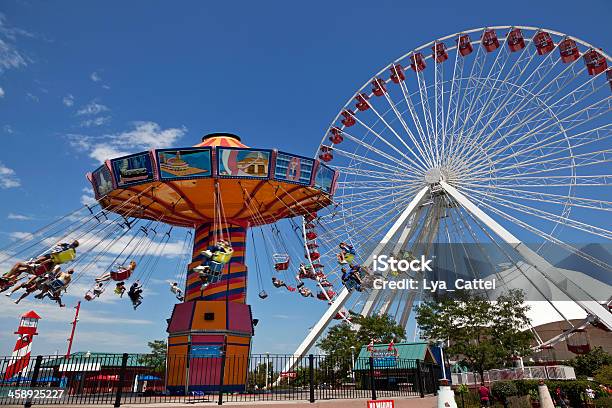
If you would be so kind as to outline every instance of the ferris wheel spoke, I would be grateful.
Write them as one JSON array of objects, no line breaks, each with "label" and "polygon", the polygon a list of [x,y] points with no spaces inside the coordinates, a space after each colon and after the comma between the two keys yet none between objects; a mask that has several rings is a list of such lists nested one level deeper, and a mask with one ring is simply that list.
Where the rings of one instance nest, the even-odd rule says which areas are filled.
[{"label": "ferris wheel spoke", "polygon": [[544,232],[539,229],[508,214],[498,208],[495,203],[489,204],[485,198],[480,199],[476,198],[476,202],[496,214],[509,221],[542,238],[551,243],[555,244],[584,259],[587,260],[593,264],[609,271],[612,271],[612,267],[605,262],[576,248],[575,247],[560,240],[551,235]]},{"label": "ferris wheel spoke", "polygon": [[[496,151],[491,154],[495,156],[508,148],[531,137],[536,133],[554,126],[558,123],[564,126],[566,123],[571,126],[564,129],[567,131],[573,129],[607,113],[612,109],[612,100],[610,96],[587,106],[574,113],[569,113],[566,117],[558,118],[559,115],[566,112],[571,108],[593,93],[588,93],[573,101],[566,107],[560,111],[555,113],[553,117],[557,123],[551,123],[547,125],[541,124],[519,136]],[[500,136],[492,143],[487,147],[491,149],[503,142],[516,131],[524,126],[528,119],[526,118],[506,133]],[[572,98],[573,94],[569,94],[564,97]],[[549,122],[554,119],[550,118],[545,123]],[[541,112],[535,116],[541,116]]]},{"label": "ferris wheel spoke", "polygon": [[[488,106],[488,101],[491,99],[493,90],[492,85],[499,81],[510,58],[511,53],[508,47],[502,46],[496,51],[496,56],[489,69],[489,71],[485,78],[484,83],[479,86],[476,95],[472,100],[470,109],[460,131],[461,133],[465,132],[468,136],[472,135],[472,131],[480,119],[481,116]],[[472,124],[466,132],[466,126],[470,120]],[[526,46],[522,53],[524,53],[527,48]],[[476,117],[476,111],[478,114]],[[473,118],[475,115],[476,119]]]},{"label": "ferris wheel spoke", "polygon": [[[477,90],[476,85],[476,79],[481,77],[484,69],[488,53],[484,49],[484,47],[477,47],[476,55],[472,63],[468,79],[465,87],[465,91],[462,95],[459,105],[459,112],[465,112],[469,110],[472,105],[475,94]],[[464,124],[467,119],[465,116],[460,114],[457,118],[457,122],[454,126],[453,131],[457,133],[460,137],[464,134],[459,130],[462,129]]]},{"label": "ferris wheel spoke", "polygon": [[[364,215],[368,215],[372,212],[375,212],[379,210],[390,203],[394,202],[396,200],[390,201],[385,201],[381,204],[374,204],[376,203],[380,203],[380,201],[376,201],[372,199],[367,200],[360,200],[358,204],[354,204],[351,200],[351,206],[349,211],[352,213],[362,208],[368,212]],[[400,198],[401,199],[409,196],[419,189],[417,188],[411,188],[404,193]],[[376,206],[372,208],[373,205],[377,205]]]},{"label": "ferris wheel spoke", "polygon": [[422,111],[422,116],[424,119],[426,127],[426,137],[433,160],[436,165],[439,164],[439,154],[437,146],[437,137],[435,133],[434,125],[431,113],[431,109],[429,103],[429,98],[427,90],[427,85],[423,73],[417,71],[416,74],[419,91],[420,103]]},{"label": "ferris wheel spoke", "polygon": [[[562,124],[566,122],[572,126],[564,127],[565,133],[581,126],[606,114],[612,110],[612,97],[608,97],[603,100],[599,101],[561,119],[558,122]],[[516,139],[495,151],[490,154],[492,157],[496,157],[503,153],[510,148],[531,138],[536,132],[546,130],[536,128],[532,130],[516,138]],[[487,147],[491,148],[499,144],[502,139],[499,139]],[[554,126],[554,124],[547,126],[549,127]]]},{"label": "ferris wheel spoke", "polygon": [[604,211],[612,211],[612,201],[598,200],[596,199],[549,193],[527,190],[518,190],[514,188],[510,188],[492,185],[479,189],[471,187],[469,185],[462,185],[461,189],[468,191],[513,199],[533,201],[564,206],[578,207]]},{"label": "ferris wheel spoke", "polygon": [[[535,154],[539,157],[547,157],[552,154],[541,155],[543,151],[555,149],[556,154],[566,153],[571,155],[574,151],[594,143],[600,144],[612,137],[612,124],[607,124],[599,127],[572,135],[567,135],[563,138],[556,138],[562,133],[556,133],[550,136],[545,137],[533,143],[527,143],[523,145],[521,149],[517,150],[510,154],[499,157],[493,164],[499,164],[507,161],[511,159],[530,154]],[[478,168],[483,166],[475,166],[473,174],[479,174]],[[560,148],[558,145],[564,145]],[[566,145],[571,142],[570,146]]]},{"label": "ferris wheel spoke", "polygon": [[[530,47],[532,41],[527,39],[527,45],[525,46],[512,66],[501,81],[504,82],[518,83],[521,77],[527,72],[532,72],[540,67],[539,66],[529,71],[528,71],[537,54]],[[491,102],[499,91],[499,87],[493,92],[493,88],[489,88],[489,94],[488,101],[485,105],[484,109],[482,109],[477,119],[468,133],[472,133],[476,126],[483,117],[483,113],[488,111],[488,108]],[[503,68],[498,70],[498,75],[494,82],[500,81],[500,78]],[[529,76],[523,81],[523,85],[529,80],[530,76]],[[507,49],[508,56],[509,58],[510,53]],[[510,99],[515,95],[511,95],[508,99]],[[499,111],[499,106],[496,110]],[[492,116],[496,115],[494,112]]]},{"label": "ferris wheel spoke", "polygon": [[384,163],[374,160],[359,154],[349,152],[345,150],[335,147],[334,152],[339,154],[352,160],[353,161],[369,165],[376,169],[383,168],[392,172],[396,172],[398,170],[398,166],[417,173],[421,173],[423,171],[410,167],[406,167],[406,165],[401,165],[399,162],[395,167],[390,164]]},{"label": "ferris wheel spoke", "polygon": [[[414,157],[416,159],[421,163],[417,163],[412,159],[404,155],[408,159],[411,161],[412,165],[417,168],[424,169],[427,165],[423,161],[419,155],[417,155],[397,132],[384,118],[375,108],[370,102],[371,101],[366,101],[368,105],[372,111],[379,119],[393,134],[400,142]],[[396,110],[393,104],[392,109],[400,119],[401,116]],[[403,122],[403,120],[400,121]]]},{"label": "ferris wheel spoke", "polygon": [[403,117],[403,115],[398,111],[397,106],[392,100],[388,92],[384,92],[384,96],[397,118],[408,135],[413,144],[420,154],[420,156],[415,154],[409,146],[402,140],[402,142],[407,149],[420,161],[423,166],[427,167],[427,165],[433,165],[430,159],[428,154],[426,154],[421,145],[417,140],[413,132],[411,131]]},{"label": "ferris wheel spoke", "polygon": [[448,99],[448,103],[445,126],[448,140],[447,157],[450,155],[454,148],[455,142],[455,134],[454,129],[458,119],[460,98],[462,87],[461,88],[464,67],[465,65],[465,58],[460,55],[458,46],[455,49],[455,60],[453,70],[453,76],[452,76],[450,93]]},{"label": "ferris wheel spoke", "polygon": [[514,175],[504,176],[500,176],[499,179],[519,179],[524,176],[528,175],[555,172],[566,169],[574,169],[582,167],[588,167],[610,162],[612,159],[610,156],[612,149],[576,154],[569,161],[568,157],[560,157],[544,160],[533,159],[522,163],[521,162],[502,168],[496,169],[497,172],[521,169]]},{"label": "ferris wheel spoke", "polygon": [[[445,154],[445,141],[446,137],[445,118],[444,83],[445,83],[444,76],[444,64],[435,62],[435,57],[432,58],[434,65],[434,82],[435,104],[434,108],[435,118],[435,126],[434,133],[440,145],[438,154],[439,164],[440,165]],[[436,48],[438,43],[434,43],[434,51]]]},{"label": "ferris wheel spoke", "polygon": [[[420,165],[416,164],[412,158],[408,157],[405,153],[400,150],[394,145],[389,142],[386,138],[382,137],[379,133],[375,131],[365,123],[356,115],[354,117],[357,123],[358,123],[365,128],[379,140],[398,153],[401,158],[405,158],[409,160],[413,165],[404,164],[405,167],[409,167],[414,171],[421,171]],[[397,159],[395,160],[401,163],[401,160]]]},{"label": "ferris wheel spoke", "polygon": [[367,169],[363,169],[355,167],[336,166],[333,168],[339,171],[346,175],[364,176],[365,177],[377,179],[382,179],[386,180],[390,177],[401,177],[411,179],[416,179],[416,176],[403,172],[395,171],[397,172],[386,172]]},{"label": "ferris wheel spoke", "polygon": [[[345,135],[347,139],[352,141],[357,144],[382,157],[386,159],[392,163],[397,166],[398,165],[404,168],[412,170],[416,170],[415,168],[407,164],[402,162],[397,158],[381,150],[374,147],[370,144],[356,137],[349,133],[345,130],[343,130],[343,135]],[[334,149],[337,150],[337,148]]]},{"label": "ferris wheel spoke", "polygon": [[[571,71],[575,62],[571,64],[556,78],[550,81],[548,76],[560,61],[560,58],[552,58],[558,46],[558,43],[553,50],[546,55],[541,63],[534,69],[526,80],[522,84],[518,85],[512,95],[508,98],[508,102],[515,102],[515,97],[519,94],[519,90],[524,90],[523,95],[520,99],[516,100],[516,106],[515,110],[507,114],[499,125],[500,127],[504,126],[506,122],[511,121],[519,111],[522,106],[528,105],[532,98],[538,97],[550,86],[557,85],[561,82],[557,78],[563,78],[563,74],[567,71]],[[501,104],[491,116],[488,122],[476,136],[479,140],[484,132],[505,108],[505,104]],[[546,86],[535,94],[535,88],[546,80]],[[575,72],[571,79],[577,78],[579,73]],[[496,129],[490,133],[496,133]],[[557,92],[561,91],[558,88]]]},{"label": "ferris wheel spoke", "polygon": [[[489,69],[488,74],[484,77],[484,81],[481,80],[484,66],[480,69],[479,75],[473,79],[474,91],[468,105],[464,108],[465,115],[461,115],[464,117],[459,133],[465,138],[473,142],[471,132],[466,131],[466,127],[471,121],[474,126],[474,120],[475,112],[480,112],[483,107],[483,103],[479,103],[482,95],[487,95],[490,90],[490,88],[497,80],[502,73],[506,63],[510,55],[510,51],[505,47],[500,47]],[[497,72],[497,77],[493,78],[493,72]],[[460,146],[465,147],[465,143]],[[502,55],[506,57],[502,59]],[[483,50],[483,47],[478,48]]]},{"label": "ferris wheel spoke", "polygon": [[[391,207],[381,214],[374,218],[362,224],[360,222],[365,220],[366,217],[376,210],[379,210],[383,208],[388,207],[389,203],[378,207],[363,214],[359,214],[356,216],[351,215],[348,221],[352,227],[351,236],[361,238],[361,247],[366,247],[365,243],[378,239],[378,232],[382,231],[385,227],[395,221],[395,217],[390,216],[394,213],[398,213],[405,208],[409,201],[403,200],[397,200],[393,202]],[[377,232],[372,233],[369,228],[380,220],[386,220],[385,224],[379,228]],[[404,195],[404,198],[410,198],[414,196],[414,193]],[[355,224],[359,221],[359,229],[356,229]]]},{"label": "ferris wheel spoke", "polygon": [[[499,129],[507,123],[515,119],[516,115],[520,112],[521,107],[529,105],[533,100],[545,95],[547,97],[542,101],[545,106],[556,96],[562,94],[562,90],[568,86],[577,78],[583,74],[582,70],[578,69],[577,60],[571,63],[555,77],[550,80],[547,76],[552,70],[558,61],[558,59],[546,73],[538,77],[534,76],[537,81],[530,89],[523,86],[516,86],[516,92],[523,91],[523,97],[518,100],[516,106],[515,110],[505,116],[496,129],[492,130],[484,141],[487,142],[493,138],[497,133]],[[546,80],[546,84],[537,92],[535,92],[535,87]],[[549,52],[549,56],[552,56],[553,52]],[[540,73],[537,69],[535,73]]]},{"label": "ferris wheel spoke", "polygon": [[[503,186],[515,188],[549,187],[566,187],[571,186],[575,188],[582,187],[609,186],[612,179],[612,175],[585,175],[581,176],[575,175],[570,176],[547,176],[543,177],[537,176],[513,177],[502,177],[477,179],[474,181],[483,182],[495,182],[497,186]],[[479,184],[464,183],[463,185],[473,185],[479,187],[483,186]],[[525,184],[513,183],[518,180],[525,182]],[[506,181],[512,181],[512,183],[499,184]],[[577,184],[576,180],[581,180]]]},{"label": "ferris wheel spoke", "polygon": [[597,227],[586,223],[569,218],[569,214],[564,213],[560,215],[550,213],[541,209],[518,203],[517,201],[510,201],[497,194],[490,194],[489,196],[480,192],[473,192],[476,194],[511,210],[518,211],[522,213],[548,221],[565,225],[578,230],[609,239],[612,238],[612,232],[600,227]]},{"label": "ferris wheel spoke", "polygon": [[[345,194],[335,196],[334,199],[339,205],[343,205],[343,200],[347,199],[352,201],[356,197],[363,197],[364,200],[380,199],[381,195],[386,196],[391,192],[399,190],[398,186],[393,185],[389,186],[387,182],[387,185],[382,187],[372,188],[359,192],[348,192]],[[400,188],[404,188],[401,185]]]},{"label": "ferris wheel spoke", "polygon": [[399,84],[407,107],[412,119],[414,125],[421,141],[421,145],[425,148],[425,156],[428,163],[433,163],[434,159],[431,151],[426,149],[428,146],[428,139],[415,108],[410,94],[404,81],[400,81]]}]

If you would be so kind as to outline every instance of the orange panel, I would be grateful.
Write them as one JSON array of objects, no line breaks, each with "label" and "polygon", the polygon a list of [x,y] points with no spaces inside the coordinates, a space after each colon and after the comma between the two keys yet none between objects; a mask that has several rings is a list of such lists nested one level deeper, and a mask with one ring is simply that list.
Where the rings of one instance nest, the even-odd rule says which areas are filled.
[{"label": "orange panel", "polygon": [[169,346],[168,352],[169,354],[167,358],[167,386],[180,386],[185,384],[186,374],[186,366],[188,346],[186,344],[181,346]]},{"label": "orange panel", "polygon": [[[192,322],[192,330],[226,330],[226,301],[207,301],[205,302],[197,302]],[[204,318],[205,313],[214,313],[214,320],[207,321]]]},{"label": "orange panel", "polygon": [[169,337],[168,340],[168,346],[171,347],[175,345],[188,343],[189,339],[189,337],[185,335],[181,336],[177,336]]}]

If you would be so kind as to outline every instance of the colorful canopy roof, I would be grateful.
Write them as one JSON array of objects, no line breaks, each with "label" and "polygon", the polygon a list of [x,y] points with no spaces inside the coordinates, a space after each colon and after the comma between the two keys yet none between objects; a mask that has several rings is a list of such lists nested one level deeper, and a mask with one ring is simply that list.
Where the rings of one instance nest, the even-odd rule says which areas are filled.
[{"label": "colorful canopy roof", "polygon": [[317,160],[275,150],[247,148],[241,141],[239,137],[228,133],[215,133],[202,138],[202,143],[193,147],[161,149],[133,154],[109,160],[102,166],[88,175],[98,200],[104,208],[126,216],[157,220],[173,225],[191,227],[219,219],[221,211],[223,220],[240,225],[260,225],[274,222],[282,218],[313,213],[331,203],[337,173]]}]

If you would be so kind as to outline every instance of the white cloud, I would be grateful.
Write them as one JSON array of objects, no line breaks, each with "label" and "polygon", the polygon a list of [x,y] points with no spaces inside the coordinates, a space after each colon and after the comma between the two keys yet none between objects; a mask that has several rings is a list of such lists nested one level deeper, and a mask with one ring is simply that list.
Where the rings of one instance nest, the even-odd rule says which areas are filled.
[{"label": "white cloud", "polygon": [[5,96],[5,92],[3,88],[1,86],[0,89],[0,98],[3,98]]},{"label": "white cloud", "polygon": [[20,179],[16,175],[15,171],[12,169],[7,167],[0,162],[0,188],[5,189],[19,187],[21,184]]},{"label": "white cloud", "polygon": [[73,95],[69,94],[67,96],[63,97],[62,102],[65,106],[70,107],[74,105],[74,99]]},{"label": "white cloud", "polygon": [[12,220],[24,221],[33,219],[32,218],[32,217],[21,214],[11,213],[9,213],[7,217],[7,219]]},{"label": "white cloud", "polygon": [[0,12],[0,73],[9,69],[16,69],[28,65],[29,59],[17,48],[16,41],[19,36],[24,36],[31,37],[33,35],[24,30],[7,25],[5,15]]},{"label": "white cloud", "polygon": [[130,152],[123,151],[116,148],[111,145],[105,144],[100,144],[94,146],[90,152],[89,156],[97,161],[101,164],[104,163],[105,160],[126,155]]},{"label": "white cloud", "polygon": [[98,73],[96,72],[92,72],[90,76],[90,79],[94,82],[98,82],[102,80],[102,79]]},{"label": "white cloud", "polygon": [[68,136],[71,145],[79,150],[87,152],[90,157],[101,163],[108,159],[129,154],[128,153],[157,148],[167,148],[172,146],[186,133],[185,127],[162,129],[160,125],[154,122],[149,121],[147,122],[135,122],[132,124],[133,128],[124,132],[115,134],[109,134],[97,137],[73,134]]},{"label": "white cloud", "polygon": [[110,122],[111,118],[110,116],[101,116],[94,118],[85,120],[81,122],[81,127],[96,127],[104,125]]},{"label": "white cloud", "polygon": [[26,98],[34,102],[38,103],[40,101],[39,97],[29,92],[26,93]]},{"label": "white cloud", "polygon": [[81,116],[84,115],[97,115],[103,112],[109,111],[108,107],[95,101],[92,101],[77,111],[77,115]]},{"label": "white cloud", "polygon": [[81,200],[80,200],[83,205],[93,205],[97,204],[97,202],[94,197],[94,193],[92,188],[83,188],[83,195],[81,195]]},{"label": "white cloud", "polygon": [[9,125],[4,125],[3,128],[4,132],[8,134],[12,134],[14,133],[14,129]]}]

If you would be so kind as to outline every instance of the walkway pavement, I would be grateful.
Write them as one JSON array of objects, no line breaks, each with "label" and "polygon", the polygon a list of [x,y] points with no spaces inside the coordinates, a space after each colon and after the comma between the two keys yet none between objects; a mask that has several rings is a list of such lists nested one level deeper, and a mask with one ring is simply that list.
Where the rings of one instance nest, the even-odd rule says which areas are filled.
[{"label": "walkway pavement", "polygon": [[[356,400],[348,399],[336,399],[334,400],[318,401],[314,403],[310,403],[299,401],[288,402],[282,401],[268,401],[228,402],[223,403],[222,407],[261,407],[270,406],[276,408],[367,408],[367,399],[361,399]],[[437,400],[435,396],[425,397],[426,398],[410,397],[404,397],[392,398],[395,403],[395,408],[435,408],[437,405]],[[217,406],[217,404],[212,402],[187,404],[175,403],[143,404],[123,404],[122,407],[129,408],[186,408],[209,407]],[[61,408],[97,408],[104,407],[107,405],[62,405]],[[49,407],[58,408],[58,405],[33,405],[37,408]]]}]

